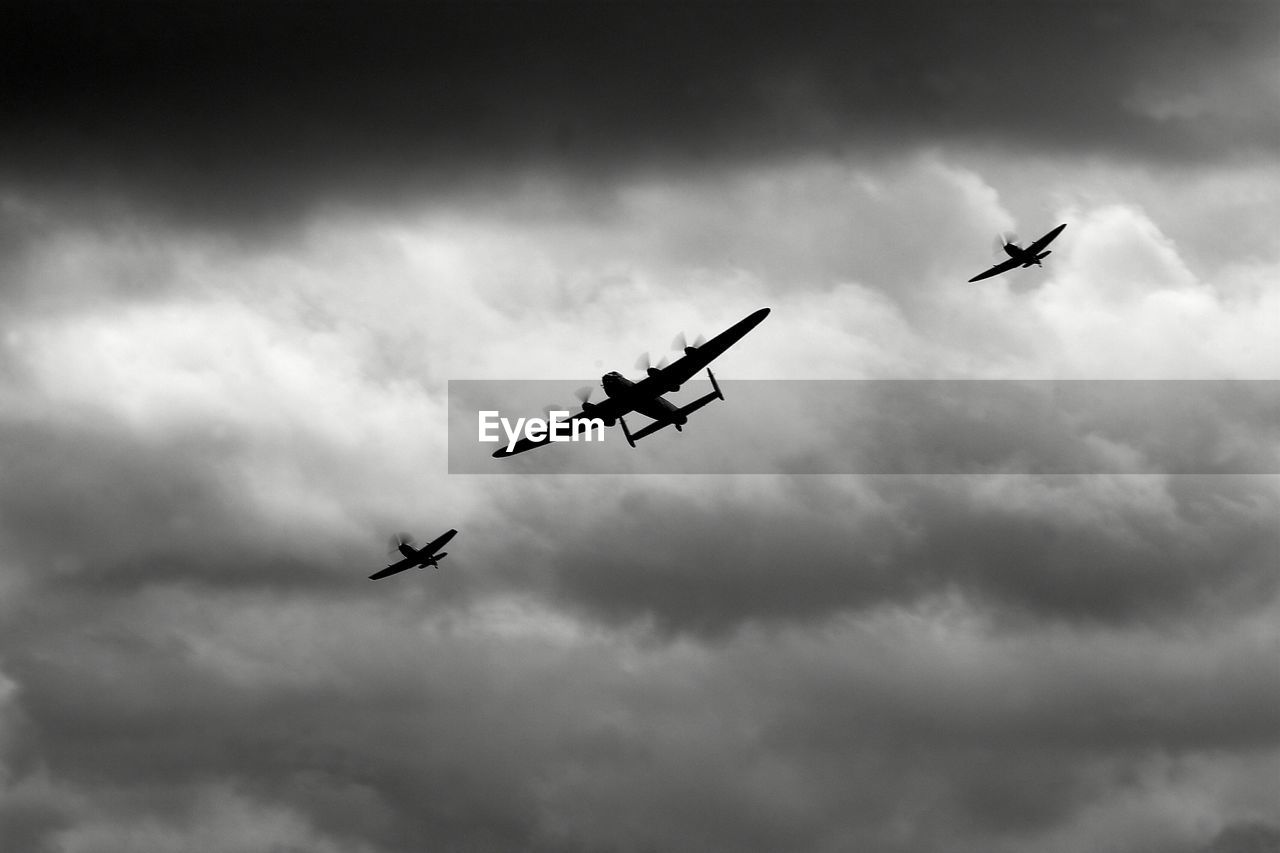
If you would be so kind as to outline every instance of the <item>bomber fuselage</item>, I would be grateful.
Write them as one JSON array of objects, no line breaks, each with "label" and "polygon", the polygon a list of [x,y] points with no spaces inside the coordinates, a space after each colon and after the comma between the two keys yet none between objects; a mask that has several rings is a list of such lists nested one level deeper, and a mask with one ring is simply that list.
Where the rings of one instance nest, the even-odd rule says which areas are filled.
[{"label": "bomber fuselage", "polygon": [[639,390],[640,383],[633,382],[615,371],[602,376],[601,383],[607,396],[625,401],[634,410],[652,419],[682,425],[687,421],[687,417],[680,415],[678,408],[661,396],[654,396],[644,390]]}]

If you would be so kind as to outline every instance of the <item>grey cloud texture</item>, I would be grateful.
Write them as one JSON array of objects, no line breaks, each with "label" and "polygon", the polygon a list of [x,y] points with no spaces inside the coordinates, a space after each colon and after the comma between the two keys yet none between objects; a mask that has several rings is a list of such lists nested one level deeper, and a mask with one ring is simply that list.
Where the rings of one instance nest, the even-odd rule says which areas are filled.
[{"label": "grey cloud texture", "polygon": [[864,478],[852,493],[819,480],[784,480],[764,498],[720,493],[712,484],[680,490],[630,490],[616,499],[600,498],[610,487],[585,481],[583,499],[542,504],[518,489],[519,506],[506,511],[524,527],[546,532],[546,546],[507,558],[520,566],[513,574],[532,589],[546,589],[604,620],[717,636],[751,623],[806,622],[895,602],[909,605],[951,591],[1014,620],[1095,624],[1176,623],[1195,618],[1206,605],[1247,610],[1274,597],[1280,541],[1272,521],[1278,509],[1273,484],[1267,478],[1055,477]]},{"label": "grey cloud texture", "polygon": [[[29,254],[6,327],[4,542],[5,840],[62,851],[297,848],[387,852],[450,845],[465,849],[694,849],[1079,850],[1117,839],[1121,849],[1195,850],[1280,826],[1274,807],[1277,496],[1274,477],[824,478],[444,478],[444,380],[525,371],[550,378],[618,367],[682,329],[711,332],[764,303],[775,313],[725,361],[729,376],[1127,376],[1267,376],[1275,366],[1265,279],[1272,255],[1243,270],[1205,252],[1207,286],[1181,259],[1203,247],[1161,234],[1162,213],[1114,203],[1085,209],[1039,287],[955,291],[960,248],[987,240],[968,217],[1013,218],[978,172],[920,158],[885,171],[791,165],[688,186],[661,180],[620,187],[603,208],[557,187],[529,189],[516,216],[479,191],[468,206],[429,206],[415,218],[340,216],[289,240],[256,247],[138,224],[58,227]],[[393,528],[429,535],[433,526],[462,530],[445,568],[392,587],[365,582]],[[839,237],[822,223],[846,200],[850,225],[886,215],[892,223],[785,276],[811,220],[825,247]],[[755,206],[758,222],[727,263],[718,239],[691,239],[690,229],[733,235],[725,211]],[[896,440],[925,454],[937,423],[909,423]],[[774,206],[790,224],[787,238],[771,247],[764,212]],[[1200,439],[1169,424],[1171,462]],[[912,222],[929,222],[940,248],[931,256]]]},{"label": "grey cloud texture", "polygon": [[278,3],[245,8],[205,2],[166,6],[128,2],[98,4],[91,10],[37,3],[16,5],[1,50],[9,186],[91,200],[105,194],[231,227],[292,216],[326,200],[403,200],[426,188],[459,187],[487,173],[534,170],[598,179],[653,168],[694,171],[812,151],[879,150],[947,143],[1181,161],[1213,160],[1275,151],[1274,55],[1275,9],[1268,3],[996,3],[977,10],[966,4],[713,3]]},{"label": "grey cloud texture", "polygon": [[[0,849],[60,853],[706,850],[1253,853],[1279,838],[1278,486],[1275,476],[672,477],[457,477],[445,475],[446,380],[594,376],[664,347],[676,331],[711,333],[765,304],[774,314],[725,358],[722,379],[1275,379],[1279,366],[1274,4],[312,4],[10,6],[0,44],[0,632]],[[1160,434],[1167,471],[1215,435],[1274,454],[1268,411],[1201,411],[1202,434],[1172,416]],[[994,232],[1014,227],[1026,237],[1063,220],[1071,224],[1044,268],[972,287]],[[371,584],[393,529],[426,535],[459,528],[443,568]],[[904,453],[928,454],[944,424],[931,416],[891,431]],[[734,418],[782,419],[733,397],[698,427]],[[651,439],[653,451],[698,446],[694,430]],[[1069,433],[1051,424],[1040,447],[1069,456]],[[853,422],[834,426],[826,446],[867,438]],[[982,443],[982,419],[959,419],[970,442]]]},{"label": "grey cloud texture", "polygon": [[[1181,639],[1139,628],[1110,633],[1018,631],[994,635],[946,602],[931,611],[885,609],[864,620],[827,623],[820,631],[747,632],[711,650],[693,643],[635,643],[627,634],[592,630],[516,601],[471,611],[464,620],[422,620],[413,606],[257,602],[173,589],[80,616],[93,648],[48,626],[33,632],[44,648],[8,657],[6,672],[24,684],[19,746],[8,751],[9,767],[41,766],[27,778],[29,811],[46,814],[54,849],[92,849],[72,842],[109,814],[121,832],[137,822],[167,828],[178,844],[204,838],[213,849],[234,850],[248,827],[259,830],[261,843],[304,844],[313,838],[339,849],[404,850],[438,843],[473,849],[649,848],[774,849],[780,844],[819,849],[853,841],[896,849],[1013,849],[1071,822],[1078,813],[1174,785],[1209,785],[1227,755],[1234,775],[1260,786],[1255,793],[1219,791],[1211,797],[1246,813],[1264,803],[1279,695],[1274,681],[1258,677],[1271,667],[1269,616]],[[237,831],[217,819],[228,798],[245,812]],[[1157,802],[1131,812],[1155,830],[1165,818]],[[39,778],[58,780],[41,793]]]}]

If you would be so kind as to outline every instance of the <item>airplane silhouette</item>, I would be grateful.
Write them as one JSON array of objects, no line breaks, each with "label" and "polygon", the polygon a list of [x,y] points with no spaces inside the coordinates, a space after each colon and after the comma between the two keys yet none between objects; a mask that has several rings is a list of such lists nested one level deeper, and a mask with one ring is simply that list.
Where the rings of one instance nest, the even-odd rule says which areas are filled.
[{"label": "airplane silhouette", "polygon": [[[681,386],[755,327],[770,313],[770,308],[761,308],[708,341],[696,340],[690,345],[680,334],[673,344],[685,354],[670,365],[650,365],[647,356],[642,356],[636,368],[645,370],[646,376],[637,381],[629,380],[616,371],[605,374],[600,381],[607,398],[598,404],[590,401],[591,388],[581,389],[582,410],[568,418],[566,422],[598,418],[607,426],[621,425],[627,442],[634,448],[637,441],[667,426],[674,426],[679,432],[688,419],[689,415],[713,401],[725,398],[709,367],[707,373],[714,390],[683,407],[677,407],[661,395],[677,392]],[[515,455],[549,443],[552,438],[545,436],[538,439],[523,438],[510,448],[501,447],[491,455],[500,458]],[[632,434],[622,417],[635,411],[650,418],[654,421]]]},{"label": "airplane silhouette", "polygon": [[1018,267],[1042,266],[1041,260],[1052,252],[1042,251],[1066,226],[1064,222],[1024,248],[1018,246],[1016,242],[1002,241],[1004,250],[1010,258],[967,280],[973,282],[988,278]]},{"label": "airplane silhouette", "polygon": [[369,576],[369,579],[376,580],[416,567],[424,568],[429,565],[439,569],[438,561],[446,556],[448,552],[435,552],[456,535],[457,529],[451,529],[418,550],[412,547],[412,538],[403,534],[398,534],[395,539],[396,549],[403,555],[403,559]]}]

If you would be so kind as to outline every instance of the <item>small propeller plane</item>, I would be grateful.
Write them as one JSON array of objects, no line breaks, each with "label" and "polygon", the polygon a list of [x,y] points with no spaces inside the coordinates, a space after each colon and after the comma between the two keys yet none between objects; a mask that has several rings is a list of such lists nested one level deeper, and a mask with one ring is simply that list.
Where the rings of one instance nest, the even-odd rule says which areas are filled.
[{"label": "small propeller plane", "polygon": [[[582,410],[566,421],[600,418],[608,428],[619,423],[628,443],[633,449],[638,441],[667,426],[673,426],[680,431],[692,413],[717,399],[723,400],[724,396],[708,364],[747,334],[770,313],[770,308],[761,308],[710,340],[697,339],[690,344],[680,333],[672,345],[685,354],[670,364],[651,365],[646,354],[637,364],[637,369],[643,369],[647,375],[637,381],[629,380],[616,371],[605,374],[600,381],[607,398],[599,403],[590,402],[591,387],[579,390]],[[713,391],[682,407],[678,407],[662,396],[674,392],[706,367]],[[509,448],[501,447],[491,455],[500,458],[515,455],[549,443],[550,437],[535,439],[525,437]],[[632,433],[622,417],[635,411],[650,418],[652,422]]]},{"label": "small propeller plane", "polygon": [[456,535],[457,529],[451,529],[418,550],[412,546],[412,537],[405,534],[397,534],[393,539],[393,549],[403,555],[403,559],[369,576],[369,579],[376,580],[416,567],[424,568],[429,565],[439,569],[438,561],[447,556],[447,552],[436,553],[439,548],[443,546]]},{"label": "small propeller plane", "polygon": [[1052,252],[1042,250],[1067,226],[1064,222],[1024,248],[1018,246],[1016,242],[1001,239],[1002,247],[1009,258],[968,280],[974,282],[994,276],[1019,267],[1042,266],[1041,260]]}]

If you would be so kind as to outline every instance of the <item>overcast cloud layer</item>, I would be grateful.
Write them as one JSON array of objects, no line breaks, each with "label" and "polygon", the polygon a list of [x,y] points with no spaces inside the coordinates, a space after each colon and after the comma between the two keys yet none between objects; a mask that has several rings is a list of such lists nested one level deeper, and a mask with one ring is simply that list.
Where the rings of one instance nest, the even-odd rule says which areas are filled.
[{"label": "overcast cloud layer", "polygon": [[[1280,380],[1280,16],[1274,3],[895,3],[891,4],[115,4],[12,7],[0,41],[0,849],[39,853],[780,850],[1246,853],[1280,850],[1280,479],[1239,463],[1278,458],[1268,413],[1214,405],[1162,424],[1154,463],[1131,452],[1152,437],[1041,423],[1030,456],[999,473],[940,476],[450,476],[446,474],[449,379],[562,379],[565,403],[580,379],[661,354],[676,331],[711,334],[764,305],[772,315],[716,364],[725,379],[1006,379]],[[827,454],[875,444],[853,418],[781,413],[732,394],[679,433],[658,432],[628,458],[642,475],[647,454],[699,447],[719,419],[742,419]],[[370,583],[393,530],[429,536],[459,528],[443,568]],[[999,231],[1030,237],[1068,222],[1045,266],[971,285]],[[950,421],[923,414],[890,435],[901,458],[926,459],[955,438]],[[1116,465],[1110,474],[1028,475],[1080,450]],[[1015,423],[964,417],[965,446],[983,446]],[[1236,474],[1172,474],[1208,454]]]},{"label": "overcast cloud layer", "polygon": [[1005,2],[959,5],[915,0],[890,4],[719,2],[669,3],[271,3],[247,13],[239,3],[196,2],[167,11],[148,3],[19,6],[0,44],[0,96],[5,116],[5,173],[17,185],[62,188],[74,198],[85,184],[225,224],[272,214],[295,215],[317,202],[342,197],[415,199],[418,193],[470,185],[480,169],[492,181],[530,168],[577,176],[606,192],[619,172],[675,170],[695,174],[816,152],[892,157],[902,144],[959,143],[1044,155],[1071,153],[1185,164],[1233,156],[1275,157],[1280,136],[1274,37],[1280,18],[1274,4]]}]

